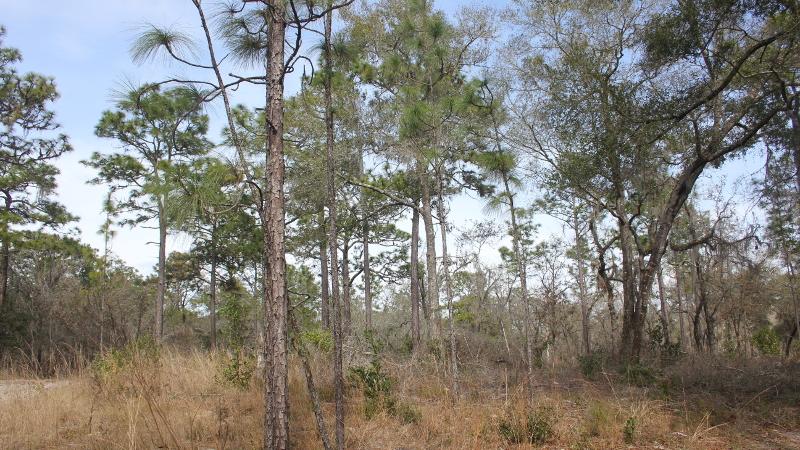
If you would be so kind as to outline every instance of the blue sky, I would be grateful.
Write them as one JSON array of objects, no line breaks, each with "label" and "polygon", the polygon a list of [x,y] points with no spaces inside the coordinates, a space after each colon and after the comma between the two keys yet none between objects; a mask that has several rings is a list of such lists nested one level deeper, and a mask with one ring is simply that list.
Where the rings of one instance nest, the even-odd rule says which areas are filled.
[{"label": "blue sky", "polygon": [[[103,239],[96,233],[104,219],[100,211],[106,188],[85,184],[95,173],[78,162],[96,151],[106,152],[115,151],[114,143],[94,136],[94,127],[102,111],[112,106],[112,93],[127,81],[137,83],[161,79],[170,74],[180,73],[180,67],[149,64],[138,66],[132,63],[128,52],[134,36],[146,23],[172,26],[186,32],[196,31],[196,13],[190,0],[136,0],[118,1],[98,0],[40,1],[0,0],[0,24],[7,28],[4,45],[21,49],[24,60],[20,67],[21,71],[33,71],[55,77],[61,96],[55,105],[58,119],[76,149],[56,163],[60,169],[58,196],[71,212],[81,217],[78,223],[84,241],[99,249]],[[142,272],[150,272],[156,260],[156,232],[145,228],[133,229],[121,228],[113,243],[113,253]],[[482,202],[463,196],[454,200],[450,219],[457,226],[463,226],[469,221],[483,218]],[[717,180],[724,176],[730,181],[758,170],[761,158],[751,157],[709,172]],[[506,1],[477,0],[473,1],[437,0],[437,6],[451,14],[464,5],[485,5],[502,6]],[[173,236],[168,243],[168,251],[186,249],[190,243],[185,236]],[[541,217],[544,234],[560,234],[559,224]],[[217,131],[223,119],[219,108],[208,111],[212,118],[212,128]],[[497,251],[491,247],[485,255],[497,262]],[[247,95],[240,93],[237,102],[247,102]],[[748,210],[748,205],[739,205],[741,214]],[[493,220],[502,222],[503,218],[494,216]],[[746,185],[739,188],[744,192],[748,190]],[[252,97],[260,100],[260,92]],[[210,136],[217,139],[216,131]]]},{"label": "blue sky", "polygon": [[[40,1],[0,0],[0,22],[7,30],[3,45],[18,48],[24,56],[19,71],[33,71],[55,78],[61,96],[54,106],[63,131],[70,136],[74,150],[56,162],[61,172],[57,194],[61,202],[80,219],[77,224],[83,240],[98,249],[102,247],[102,238],[96,233],[104,219],[101,206],[106,192],[104,187],[88,185],[87,181],[95,175],[94,171],[81,165],[80,161],[87,158],[95,151],[106,152],[115,151],[114,142],[94,137],[94,127],[102,112],[112,106],[113,92],[129,81],[136,83],[157,80],[182,71],[178,66],[161,67],[157,64],[136,65],[130,61],[129,48],[136,33],[147,23],[170,26],[189,33],[197,31],[196,12],[190,0],[48,0]],[[153,230],[141,227],[137,229],[119,228],[111,248],[117,256],[144,273],[150,272],[156,260],[157,249],[153,242],[158,237]],[[475,200],[459,199],[460,207],[453,207],[455,221],[462,223],[480,214],[480,204]],[[486,0],[466,1],[437,0],[437,7],[454,14],[461,5],[499,4]],[[168,243],[168,251],[186,249],[190,243],[185,236],[172,236]],[[211,109],[212,128],[218,131],[222,118],[218,109]],[[236,102],[248,102],[240,94]]]}]

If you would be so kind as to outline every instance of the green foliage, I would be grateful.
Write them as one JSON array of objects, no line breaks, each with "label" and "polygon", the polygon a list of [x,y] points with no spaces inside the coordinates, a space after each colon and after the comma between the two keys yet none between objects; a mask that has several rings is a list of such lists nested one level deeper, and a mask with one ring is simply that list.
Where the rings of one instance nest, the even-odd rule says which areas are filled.
[{"label": "green foliage", "polygon": [[365,397],[365,416],[370,419],[376,414],[383,410],[388,410],[394,401],[391,397],[392,380],[389,376],[382,372],[380,361],[376,358],[367,366],[358,366],[350,368],[350,372],[349,376],[352,381],[361,386]]},{"label": "green foliage", "polygon": [[235,351],[241,350],[245,346],[249,334],[248,329],[250,323],[249,318],[254,306],[252,300],[242,287],[237,280],[230,279],[223,285],[222,294],[222,302],[218,311],[220,317],[223,321],[220,331],[228,346]]},{"label": "green foliage", "polygon": [[531,444],[543,444],[552,438],[554,433],[553,427],[554,423],[554,409],[540,406],[534,410],[526,413],[523,421],[519,416],[507,415],[498,422],[498,432],[501,438],[509,443],[516,444],[528,443]]},{"label": "green foliage", "polygon": [[778,355],[780,352],[781,341],[778,335],[773,328],[767,326],[754,333],[752,339],[753,344],[759,352],[765,355]]},{"label": "green foliage", "polygon": [[314,329],[303,331],[301,339],[305,342],[310,344],[320,351],[327,353],[331,352],[333,348],[333,340],[332,333],[328,330],[321,328]]},{"label": "green foliage", "polygon": [[598,351],[593,351],[588,354],[578,356],[578,361],[581,372],[586,378],[592,379],[602,371],[606,362],[607,358],[605,353]]},{"label": "green foliage", "polygon": [[623,429],[623,436],[625,444],[633,444],[636,432],[637,422],[636,417],[631,416],[626,419]]},{"label": "green foliage", "polygon": [[129,371],[143,365],[152,365],[159,364],[161,349],[157,342],[149,335],[145,335],[129,343],[122,348],[109,350],[97,356],[91,364],[91,369],[95,379],[99,384],[103,385],[107,384],[118,377],[126,377]]},{"label": "green foliage", "polygon": [[220,373],[216,378],[218,382],[229,385],[241,390],[246,390],[249,386],[256,368],[256,361],[254,356],[245,353],[242,349],[229,356],[224,355],[220,367]]},{"label": "green foliage", "polygon": [[634,363],[626,366],[623,370],[623,375],[626,382],[633,385],[641,387],[652,385],[656,379],[656,373],[654,369],[640,363]]},{"label": "green foliage", "polygon": [[382,370],[379,358],[375,356],[368,366],[352,367],[348,376],[350,380],[361,387],[365,398],[365,416],[369,419],[383,411],[405,423],[417,423],[421,417],[421,413],[412,406],[396,399],[392,392],[393,380],[386,374]]},{"label": "green foliage", "polygon": [[612,423],[613,416],[606,403],[594,401],[589,406],[587,410],[587,415],[585,425],[587,434],[591,436],[598,436],[602,434],[604,430],[608,429]]},{"label": "green foliage", "polygon": [[220,331],[231,351],[229,355],[222,356],[220,363],[220,372],[216,380],[243,390],[249,387],[251,379],[256,367],[255,358],[247,352],[245,345],[249,339],[248,327],[250,323],[249,317],[253,308],[252,300],[247,294],[237,280],[229,279],[223,286],[222,294],[223,300],[218,312],[223,321]]}]

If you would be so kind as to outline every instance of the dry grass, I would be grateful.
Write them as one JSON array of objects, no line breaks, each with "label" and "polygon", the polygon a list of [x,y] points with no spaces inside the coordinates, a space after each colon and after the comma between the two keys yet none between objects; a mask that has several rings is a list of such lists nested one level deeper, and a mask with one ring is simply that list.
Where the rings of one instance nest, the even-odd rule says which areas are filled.
[{"label": "dry grass", "polygon": [[[610,376],[592,384],[579,377],[560,374],[557,383],[543,374],[533,408],[527,408],[523,393],[502,368],[468,368],[463,376],[461,398],[454,403],[441,367],[430,361],[384,361],[385,371],[395,380],[393,391],[397,399],[420,413],[417,423],[407,423],[383,411],[368,420],[364,414],[364,399],[358,387],[348,387],[347,449],[419,449],[446,448],[459,449],[530,448],[532,444],[511,444],[500,431],[500,423],[522,423],[531,411],[544,412],[550,432],[539,448],[657,448],[665,449],[792,448],[800,443],[792,440],[798,424],[790,409],[774,413],[784,418],[745,416],[738,422],[718,421],[705,403],[694,405],[694,397],[674,397],[670,400],[659,400],[652,390],[626,386]],[[78,448],[97,449],[120,448],[260,448],[262,416],[262,397],[258,383],[243,391],[219,382],[220,359],[204,353],[183,354],[164,352],[157,363],[143,362],[100,383],[89,370],[55,384],[29,383],[24,392],[0,394],[0,448]],[[303,376],[297,361],[292,361],[290,373],[291,431],[293,448],[309,449],[320,448]],[[313,364],[330,429],[333,411],[331,378],[327,362],[320,357]],[[752,409],[759,401],[758,397],[746,406]]]}]

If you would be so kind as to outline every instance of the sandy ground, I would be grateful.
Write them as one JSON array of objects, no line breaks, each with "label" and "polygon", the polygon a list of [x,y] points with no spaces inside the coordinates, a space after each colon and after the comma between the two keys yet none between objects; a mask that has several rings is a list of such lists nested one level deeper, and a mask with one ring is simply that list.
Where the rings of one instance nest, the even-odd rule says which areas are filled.
[{"label": "sandy ground", "polygon": [[16,398],[29,397],[46,390],[52,389],[67,384],[66,380],[42,380],[20,379],[12,379],[10,380],[0,380],[0,401]]}]

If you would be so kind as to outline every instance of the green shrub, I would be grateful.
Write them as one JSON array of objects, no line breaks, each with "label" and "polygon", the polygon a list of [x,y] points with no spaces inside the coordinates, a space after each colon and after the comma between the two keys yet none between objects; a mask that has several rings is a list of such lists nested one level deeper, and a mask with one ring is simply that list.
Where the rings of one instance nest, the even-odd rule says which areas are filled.
[{"label": "green shrub", "polygon": [[319,328],[321,329],[306,330],[302,334],[301,339],[305,342],[313,346],[320,351],[327,353],[332,351],[333,347],[333,339],[331,331]]},{"label": "green shrub", "polygon": [[765,355],[778,355],[780,352],[780,346],[781,344],[780,339],[775,331],[770,327],[764,327],[754,334],[752,338],[753,345],[759,350],[759,352]]},{"label": "green shrub", "polygon": [[384,411],[406,423],[417,423],[421,417],[421,413],[412,406],[397,400],[391,391],[393,384],[393,380],[383,372],[379,359],[375,357],[368,366],[358,366],[350,369],[349,378],[356,384],[361,386],[365,399],[364,413],[366,418],[370,419],[381,412]]},{"label": "green shrub", "polygon": [[651,385],[656,379],[656,373],[652,368],[639,363],[634,363],[626,366],[624,370],[624,379],[630,384],[642,387]]},{"label": "green shrub", "polygon": [[380,361],[375,358],[369,365],[353,367],[350,370],[349,377],[357,384],[361,386],[365,399],[365,416],[369,419],[378,413],[383,410],[388,410],[391,405],[391,391],[392,381],[389,376],[382,372]]},{"label": "green shrub", "polygon": [[634,441],[636,430],[637,422],[634,416],[629,416],[625,422],[623,430],[623,436],[625,444],[632,444]]},{"label": "green shrub", "polygon": [[550,408],[544,407],[540,407],[527,413],[523,422],[519,417],[509,416],[502,418],[498,424],[498,433],[502,439],[509,443],[514,444],[528,443],[531,444],[543,444],[552,438],[553,434],[553,427],[554,411]]},{"label": "green shrub", "polygon": [[554,412],[551,408],[541,408],[541,407],[528,414],[526,425],[527,436],[530,443],[537,444],[541,444],[549,440],[553,434],[553,425],[552,423]]},{"label": "green shrub", "polygon": [[143,363],[158,363],[160,356],[160,347],[151,336],[146,335],[130,342],[121,348],[108,350],[97,356],[94,360],[91,365],[92,372],[96,380],[100,382],[108,381],[108,379],[126,371],[136,365]]},{"label": "green shrub", "polygon": [[502,439],[509,443],[516,444],[522,443],[524,439],[524,434],[522,428],[516,422],[503,418],[498,425],[498,433]]},{"label": "green shrub", "polygon": [[590,436],[598,436],[602,434],[604,430],[608,429],[612,421],[612,416],[606,403],[596,402],[592,402],[587,410],[586,431]]},{"label": "green shrub", "polygon": [[250,385],[251,380],[256,368],[255,358],[251,355],[246,354],[242,351],[237,351],[231,356],[227,356],[223,357],[219,374],[216,378],[217,382],[229,385],[241,390],[246,390]]},{"label": "green shrub", "polygon": [[605,361],[605,356],[602,352],[594,351],[587,354],[578,356],[578,361],[581,372],[586,378],[592,379],[603,370]]}]

